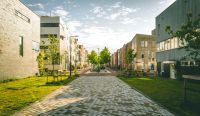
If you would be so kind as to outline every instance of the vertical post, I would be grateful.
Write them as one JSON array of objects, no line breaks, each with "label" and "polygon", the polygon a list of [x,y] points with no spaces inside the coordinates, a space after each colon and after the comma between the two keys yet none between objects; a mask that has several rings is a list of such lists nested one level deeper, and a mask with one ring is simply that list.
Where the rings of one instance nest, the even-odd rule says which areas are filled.
[{"label": "vertical post", "polygon": [[99,52],[99,47],[98,50],[98,75],[100,71],[100,65]]},{"label": "vertical post", "polygon": [[72,52],[71,48],[71,35],[69,39],[70,39],[69,42],[70,40],[70,73],[69,78],[71,78],[72,72],[72,67],[71,56],[71,52]]}]

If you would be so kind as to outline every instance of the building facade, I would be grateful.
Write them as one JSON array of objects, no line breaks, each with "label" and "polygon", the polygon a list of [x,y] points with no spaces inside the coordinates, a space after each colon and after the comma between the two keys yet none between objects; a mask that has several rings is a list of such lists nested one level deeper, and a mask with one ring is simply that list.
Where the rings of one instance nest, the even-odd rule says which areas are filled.
[{"label": "building facade", "polygon": [[38,64],[36,60],[37,57],[39,52],[40,32],[40,18],[28,8],[18,0],[2,0],[0,3],[0,80],[4,79],[25,77],[35,75],[38,71]]},{"label": "building facade", "polygon": [[81,68],[87,67],[87,63],[88,65],[87,61],[87,57],[88,53],[86,49],[85,49],[83,45],[79,45],[79,59],[78,57],[79,64],[78,64],[80,67]]},{"label": "building facade", "polygon": [[[181,28],[181,26],[187,22],[187,14],[191,12],[193,16],[193,20],[197,19],[197,18],[200,13],[200,9],[199,4],[200,6],[200,1],[198,0],[177,0],[159,15],[156,18],[156,34],[157,52],[157,56],[158,72],[161,76],[173,78],[173,79],[177,78],[177,71],[175,70],[175,66],[179,61],[182,67],[187,66],[185,67],[191,66],[195,66],[195,62],[194,61],[190,59],[184,59],[186,60],[181,59],[188,53],[183,49],[179,49],[182,45],[180,40],[177,38],[172,38],[165,30],[166,26],[170,26],[173,31],[175,31]],[[184,71],[187,72],[187,70]]]},{"label": "building facade", "polygon": [[128,46],[129,48],[131,47],[136,53],[137,54],[135,60],[134,58],[133,66],[134,70],[148,72],[152,72],[156,71],[156,49],[155,36],[153,35],[138,34],[137,33],[129,44],[131,43],[132,44]]},{"label": "building facade", "polygon": [[[68,58],[69,60],[69,43],[68,30],[66,26],[64,21],[58,16],[41,16],[41,24],[40,22],[41,30],[40,28],[41,36],[40,34],[41,40],[40,44],[41,48],[46,52],[44,53],[48,52],[49,40],[48,41],[49,35],[52,35],[58,39],[58,45],[59,49],[58,53],[63,57],[58,61],[57,61],[54,67],[55,70],[67,70],[69,63]],[[49,70],[52,70],[53,68],[52,61],[50,60],[45,60],[45,68]]]}]

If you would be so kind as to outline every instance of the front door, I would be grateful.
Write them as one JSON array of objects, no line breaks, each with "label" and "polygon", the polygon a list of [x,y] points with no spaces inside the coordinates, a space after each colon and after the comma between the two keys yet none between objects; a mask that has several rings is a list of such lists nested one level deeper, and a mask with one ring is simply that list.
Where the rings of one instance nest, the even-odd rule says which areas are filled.
[{"label": "front door", "polygon": [[175,65],[174,64],[170,64],[170,78],[172,79],[176,79],[175,76]]}]

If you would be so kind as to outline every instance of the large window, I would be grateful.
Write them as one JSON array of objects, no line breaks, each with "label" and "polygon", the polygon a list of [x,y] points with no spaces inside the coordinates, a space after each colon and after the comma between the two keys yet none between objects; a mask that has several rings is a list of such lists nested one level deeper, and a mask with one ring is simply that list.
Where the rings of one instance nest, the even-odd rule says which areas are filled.
[{"label": "large window", "polygon": [[22,56],[23,56],[23,37],[21,35],[19,38],[19,55]]},{"label": "large window", "polygon": [[40,48],[40,46],[38,42],[32,41],[32,50],[39,52]]},{"label": "large window", "polygon": [[181,47],[180,43],[178,39],[179,38],[172,38],[168,39],[159,43],[157,43],[157,51],[161,51],[173,49],[180,47]]},{"label": "large window", "polygon": [[59,23],[41,23],[41,27],[59,27]]}]

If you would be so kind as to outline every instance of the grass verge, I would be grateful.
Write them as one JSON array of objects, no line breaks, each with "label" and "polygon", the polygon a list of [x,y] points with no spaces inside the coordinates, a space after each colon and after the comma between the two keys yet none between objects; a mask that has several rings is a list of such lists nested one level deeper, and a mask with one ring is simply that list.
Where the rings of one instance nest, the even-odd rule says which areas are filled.
[{"label": "grass verge", "polygon": [[27,78],[16,80],[0,83],[0,116],[7,116],[11,115],[17,111],[18,111],[28,105],[44,97],[53,91],[70,82],[74,80],[76,78],[74,77],[67,79],[67,77],[59,77],[59,81],[55,82],[53,82],[53,77],[49,77],[48,82],[47,84],[46,81],[46,77],[30,77],[28,78]]},{"label": "grass verge", "polygon": [[[189,89],[187,92],[187,98],[188,100],[185,104],[183,101],[183,81],[173,80],[169,79],[149,78],[130,78],[118,77],[122,80],[128,84],[132,87],[136,88],[144,94],[148,96],[153,100],[161,104],[167,108],[176,115],[181,116],[200,116],[200,93],[191,91]],[[199,89],[200,87],[200,83],[196,82],[189,82],[187,87],[200,90]]]}]

